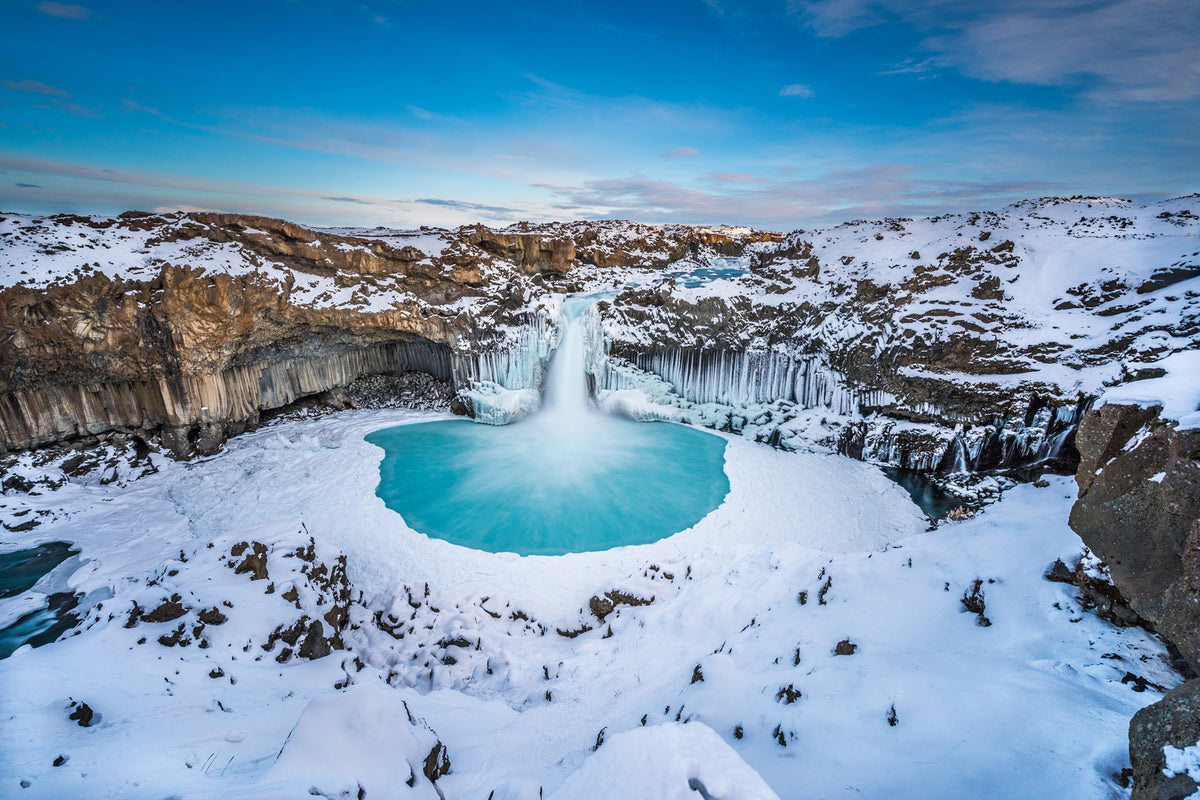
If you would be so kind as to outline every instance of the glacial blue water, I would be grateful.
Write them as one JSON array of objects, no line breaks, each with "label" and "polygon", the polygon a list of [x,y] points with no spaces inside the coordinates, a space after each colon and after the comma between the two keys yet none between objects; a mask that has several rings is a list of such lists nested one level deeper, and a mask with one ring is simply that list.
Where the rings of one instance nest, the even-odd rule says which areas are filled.
[{"label": "glacial blue water", "polygon": [[[73,612],[80,597],[70,592],[57,592],[49,595],[44,606],[24,614],[0,631],[0,659],[6,658],[22,645],[27,644],[37,647],[54,641],[79,621]],[[68,558],[78,553],[70,543],[54,541],[29,548],[0,554],[0,600],[15,597],[32,588],[43,577]]]},{"label": "glacial blue water", "polygon": [[466,420],[448,420],[394,427],[370,433],[365,439],[385,450],[376,494],[414,529],[459,545],[492,552],[545,555],[595,551],[659,540],[694,525],[722,502],[730,487],[724,468],[725,441],[716,435],[673,423],[638,423],[591,409],[585,379],[585,337],[582,317],[593,300],[573,297],[564,304],[564,334],[549,366],[543,410],[509,426],[480,425]]},{"label": "glacial blue water", "polygon": [[448,420],[400,426],[376,431],[365,438],[385,451],[376,494],[414,529],[462,546],[493,552],[546,555],[593,551],[655,541],[690,527],[721,503],[730,487],[723,469],[725,441],[715,435],[672,423],[640,423],[596,414],[585,436],[576,429],[557,429],[536,418],[501,427],[480,425],[467,420]]},{"label": "glacial blue water", "polygon": [[665,278],[674,278],[677,285],[687,288],[697,288],[715,280],[737,278],[749,273],[750,271],[745,259],[730,257],[718,257],[708,267],[700,267],[686,271],[667,272],[663,274]]},{"label": "glacial blue water", "polygon": [[965,505],[963,501],[946,492],[934,483],[923,473],[912,470],[890,467],[886,467],[882,470],[888,477],[906,490],[915,504],[923,510],[931,521],[937,521],[945,518],[955,509]]}]

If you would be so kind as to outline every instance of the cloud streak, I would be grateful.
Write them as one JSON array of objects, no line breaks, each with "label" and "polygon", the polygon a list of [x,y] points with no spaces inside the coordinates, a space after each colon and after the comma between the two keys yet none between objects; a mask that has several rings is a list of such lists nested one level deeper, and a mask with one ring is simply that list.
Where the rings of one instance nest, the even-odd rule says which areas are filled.
[{"label": "cloud streak", "polygon": [[781,88],[778,93],[780,97],[811,98],[815,94],[812,88],[804,84],[790,84]]},{"label": "cloud streak", "polygon": [[798,18],[821,37],[840,37],[882,23],[911,25],[924,37],[920,44],[932,57],[905,61],[885,73],[925,72],[942,63],[954,66],[968,76],[984,80],[1063,87],[1089,98],[1110,102],[1170,102],[1200,98],[1200,5],[1193,0],[1016,0],[999,4],[988,0],[961,0],[952,4],[939,0],[802,0],[794,7]]},{"label": "cloud streak", "polygon": [[521,211],[514,208],[503,206],[497,206],[447,199],[427,198],[413,200],[415,203],[434,206],[473,213],[483,212],[491,216],[508,216],[519,215]]},{"label": "cloud streak", "polygon": [[590,210],[589,216],[627,218],[667,223],[746,224],[789,230],[808,224],[837,222],[850,218],[913,215],[946,211],[990,208],[1034,194],[1046,194],[1064,188],[1050,182],[945,180],[929,176],[923,168],[902,164],[881,164],[868,167],[833,170],[810,179],[781,181],[737,180],[706,189],[640,176],[586,182],[579,186],[543,185],[563,206]]},{"label": "cloud streak", "polygon": [[83,6],[56,2],[42,2],[37,7],[38,10],[47,15],[63,19],[78,20],[86,20],[91,18],[92,14],[91,10]]},{"label": "cloud streak", "polygon": [[19,92],[45,95],[51,97],[66,98],[70,95],[63,89],[49,85],[39,81],[30,79],[26,79],[19,81],[5,81],[3,85],[8,89]]}]

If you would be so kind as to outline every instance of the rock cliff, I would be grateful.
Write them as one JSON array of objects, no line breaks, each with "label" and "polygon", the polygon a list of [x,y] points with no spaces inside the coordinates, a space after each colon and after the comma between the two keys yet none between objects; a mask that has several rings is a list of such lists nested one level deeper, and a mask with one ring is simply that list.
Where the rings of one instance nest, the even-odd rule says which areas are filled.
[{"label": "rock cliff", "polygon": [[465,346],[499,341],[529,313],[524,299],[537,291],[526,274],[481,250],[427,236],[413,238],[431,252],[397,240],[383,241],[313,231],[278,220],[205,214],[160,216],[128,214],[118,218],[9,218],[0,223],[7,258],[0,310],[0,446],[10,450],[118,427],[160,430],[175,452],[208,451],[258,418],[258,413],[350,382],[361,375],[419,370],[448,381]]},{"label": "rock cliff", "polygon": [[928,471],[1011,469],[1039,461],[1072,470],[1074,428],[1090,398],[1107,386],[1151,374],[1161,356],[1195,345],[1200,327],[1197,257],[1200,201],[1194,196],[1145,207],[1108,199],[1032,200],[995,213],[849,223],[829,230],[781,234],[748,229],[645,225],[626,221],[520,224],[498,231],[475,225],[455,230],[313,229],[267,218],[217,214],[125,214],[115,218],[6,216],[0,223],[0,447],[11,450],[116,427],[162,430],[177,452],[210,449],[266,411],[371,374],[423,371],[464,389],[483,383],[503,391],[537,389],[556,334],[557,292],[610,289],[600,308],[608,364],[593,378],[601,395],[637,387],[675,409],[666,415],[750,432],[790,447],[802,443]]},{"label": "rock cliff", "polygon": [[1080,492],[1069,521],[1087,545],[1107,562],[1114,581],[1135,610],[1178,647],[1193,669],[1200,671],[1200,429],[1178,430],[1175,421],[1161,419],[1158,406],[1147,408],[1131,405],[1105,405],[1085,415],[1076,436],[1082,460],[1076,477]]}]

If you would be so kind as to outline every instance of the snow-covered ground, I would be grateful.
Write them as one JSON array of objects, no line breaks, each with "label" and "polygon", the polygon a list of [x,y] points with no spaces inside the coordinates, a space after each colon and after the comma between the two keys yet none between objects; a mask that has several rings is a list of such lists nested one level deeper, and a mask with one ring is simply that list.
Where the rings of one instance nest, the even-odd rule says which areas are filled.
[{"label": "snow-covered ground", "polygon": [[[1075,488],[1067,477],[1014,488],[974,518],[930,529],[906,494],[869,465],[834,456],[781,452],[730,437],[725,455],[732,489],[724,504],[693,528],[655,544],[552,558],[471,552],[412,531],[374,495],[382,452],[361,438],[381,426],[438,418],[425,412],[351,412],[277,425],[231,441],[219,456],[187,464],[155,459],[156,472],[136,479],[122,471],[74,478],[25,454],[9,472],[38,483],[33,493],[10,489],[0,499],[0,520],[42,519],[32,531],[2,534],[4,551],[64,539],[82,551],[47,584],[0,603],[0,612],[64,585],[85,595],[82,633],[0,661],[0,795],[21,797],[430,797],[463,798],[692,797],[699,786],[713,797],[849,798],[1016,797],[1091,798],[1122,795],[1112,776],[1124,767],[1129,716],[1177,682],[1159,642],[1138,629],[1118,629],[1081,610],[1071,588],[1042,578],[1052,561],[1078,559],[1082,545],[1065,524]],[[331,621],[341,609],[349,620],[339,650],[309,661],[278,640],[298,619]]]}]

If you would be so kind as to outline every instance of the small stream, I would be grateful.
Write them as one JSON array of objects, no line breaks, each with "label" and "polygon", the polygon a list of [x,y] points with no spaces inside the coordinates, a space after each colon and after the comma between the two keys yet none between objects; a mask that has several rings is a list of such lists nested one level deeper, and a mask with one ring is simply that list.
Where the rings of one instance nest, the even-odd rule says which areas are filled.
[{"label": "small stream", "polygon": [[[46,596],[41,606],[24,613],[0,630],[0,659],[6,658],[25,643],[36,647],[53,642],[79,621],[73,612],[79,601],[79,595],[69,592],[54,592]],[[0,615],[7,618],[3,607],[35,587],[39,581],[68,559],[79,553],[69,542],[53,541],[33,547],[0,554]]]},{"label": "small stream", "polygon": [[913,470],[890,467],[882,467],[884,474],[908,492],[914,503],[922,509],[930,520],[935,522],[944,519],[955,509],[963,505],[965,501],[946,492],[939,487],[924,473]]}]

